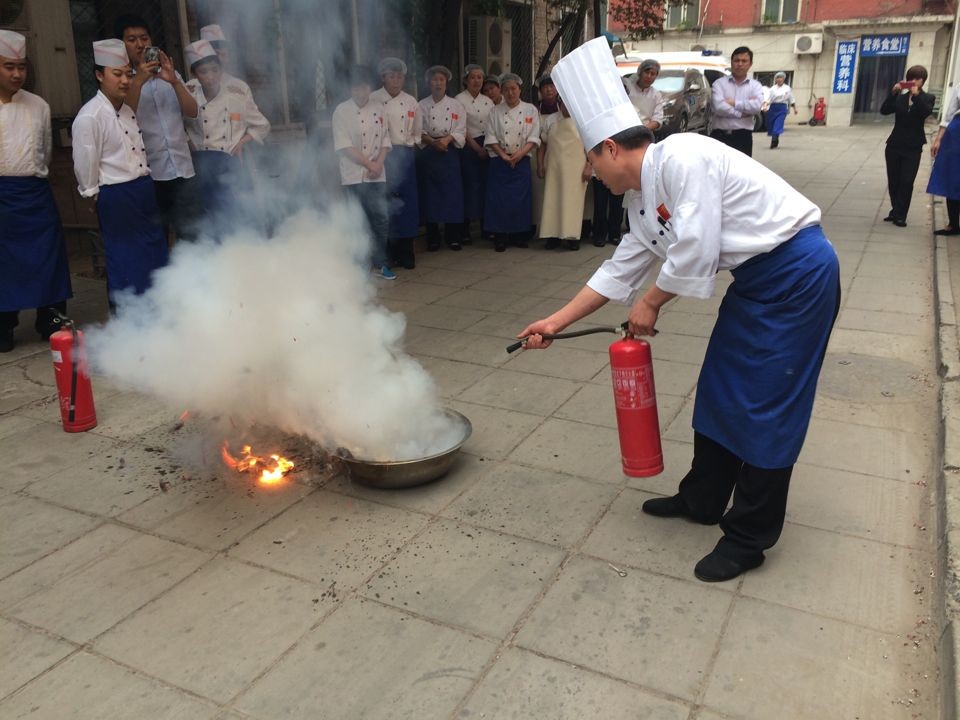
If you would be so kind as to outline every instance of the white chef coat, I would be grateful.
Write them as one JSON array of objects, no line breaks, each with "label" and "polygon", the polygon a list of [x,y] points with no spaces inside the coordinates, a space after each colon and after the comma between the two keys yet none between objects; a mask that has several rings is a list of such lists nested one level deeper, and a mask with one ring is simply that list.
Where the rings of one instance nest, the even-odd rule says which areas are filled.
[{"label": "white chef coat", "polygon": [[[754,116],[760,113],[764,99],[763,85],[751,78],[746,78],[739,84],[731,75],[717,80],[712,85],[713,128],[721,130],[754,129]],[[735,105],[728,104],[727,99],[735,100]]]},{"label": "white chef coat", "polygon": [[80,193],[84,198],[98,195],[100,186],[124,183],[149,174],[149,168],[141,132],[133,110],[124,103],[117,111],[102,91],[96,95],[81,108],[73,123],[72,130],[73,162]]},{"label": "white chef coat", "polygon": [[632,305],[659,258],[664,261],[655,284],[668,293],[705,299],[713,294],[716,272],[737,267],[755,255],[768,252],[794,236],[802,229],[820,223],[820,209],[772,171],[739,151],[704,136],[685,133],[648,146],[642,163],[640,192],[632,195],[627,205],[630,227],[610,260],[606,260],[586,284],[606,298]]},{"label": "white chef coat", "polygon": [[428,96],[420,101],[419,106],[422,117],[423,133],[437,139],[452,135],[454,139],[453,144],[458,148],[462,148],[466,141],[466,111],[463,105],[457,100],[445,95],[440,102],[434,102],[432,96]]},{"label": "white chef coat", "polygon": [[466,132],[468,137],[475,138],[485,135],[487,121],[490,113],[495,107],[493,101],[488,97],[480,93],[475,97],[465,90],[457,95],[455,99],[463,105],[466,111]]},{"label": "white chef coat", "polygon": [[419,110],[419,105],[414,97],[402,91],[393,97],[382,87],[370,94],[370,101],[382,103],[389,133],[391,145],[395,147],[405,146],[414,147],[419,142],[422,131],[422,116]]},{"label": "white chef coat", "polygon": [[641,122],[651,121],[662,124],[664,119],[664,102],[662,94],[659,90],[652,86],[642,90],[638,87],[636,75],[628,83],[628,95],[640,118]]},{"label": "white chef coat", "polygon": [[958,113],[960,113],[960,85],[957,85],[952,93],[948,104],[940,122],[940,126],[946,128]]},{"label": "white chef coat", "polygon": [[778,103],[784,103],[790,105],[796,104],[790,86],[785,83],[780,86],[775,84],[769,88],[767,96],[767,102],[771,104]]},{"label": "white chef coat", "polygon": [[[540,145],[540,114],[534,105],[521,101],[512,109],[504,102],[496,106],[489,116],[485,138],[485,145],[498,144],[508,154],[512,154],[522,148],[528,142]],[[497,157],[496,153],[488,147],[488,154],[492,157]]]},{"label": "white chef coat", "polygon": [[[337,106],[332,117],[332,126],[335,152],[352,147],[356,149],[365,157],[371,160],[376,158],[384,147],[388,148],[392,147],[384,113],[384,104],[370,100],[361,108],[351,98]],[[343,153],[338,152],[342,186],[367,182],[380,183],[386,182],[386,172],[382,172],[377,178],[368,178],[366,169],[352,160]]]},{"label": "white chef coat", "polygon": [[231,153],[246,133],[261,144],[270,130],[270,123],[260,111],[246,83],[230,76],[224,75],[221,80],[220,91],[214,98],[208,101],[198,80],[193,79],[186,85],[198,104],[199,111],[197,119],[184,118],[187,134],[193,149],[200,151],[210,150]]},{"label": "white chef coat", "polygon": [[49,105],[41,97],[21,89],[12,96],[11,102],[0,104],[0,176],[30,176],[47,179],[52,147],[52,135]]},{"label": "white chef coat", "polygon": [[[138,121],[142,131],[152,178],[158,181],[167,181],[179,178],[189,178],[195,175],[184,124],[184,118],[175,89],[171,84],[154,75],[143,84],[137,109]],[[181,76],[177,74],[178,81],[183,82]]]}]

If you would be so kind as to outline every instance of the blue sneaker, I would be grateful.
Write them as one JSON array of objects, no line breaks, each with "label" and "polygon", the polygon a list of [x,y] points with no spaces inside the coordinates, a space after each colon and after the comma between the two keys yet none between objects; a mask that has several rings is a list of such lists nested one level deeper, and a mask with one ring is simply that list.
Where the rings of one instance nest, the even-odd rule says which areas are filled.
[{"label": "blue sneaker", "polygon": [[395,280],[397,276],[388,265],[382,265],[377,272],[380,277],[386,280]]}]

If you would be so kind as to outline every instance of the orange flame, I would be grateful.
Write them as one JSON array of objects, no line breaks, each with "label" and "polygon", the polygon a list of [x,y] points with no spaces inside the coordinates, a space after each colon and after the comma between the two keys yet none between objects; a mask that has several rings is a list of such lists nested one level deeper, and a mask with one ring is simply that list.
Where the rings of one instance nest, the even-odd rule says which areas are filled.
[{"label": "orange flame", "polygon": [[270,485],[278,483],[284,475],[296,466],[293,462],[277,454],[272,454],[266,459],[252,453],[251,445],[244,445],[239,458],[232,455],[229,451],[229,443],[225,440],[221,450],[222,458],[227,465],[238,472],[260,472],[259,483],[266,485]]}]

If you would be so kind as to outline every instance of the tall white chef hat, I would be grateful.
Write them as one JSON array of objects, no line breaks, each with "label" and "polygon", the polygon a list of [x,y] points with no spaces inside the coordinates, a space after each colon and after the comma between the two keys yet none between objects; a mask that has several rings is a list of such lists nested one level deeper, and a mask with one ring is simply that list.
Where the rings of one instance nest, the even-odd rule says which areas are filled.
[{"label": "tall white chef hat", "polygon": [[26,37],[18,33],[7,30],[0,29],[0,56],[11,59],[18,60],[26,60]]},{"label": "tall white chef hat", "polygon": [[130,63],[126,47],[123,41],[119,39],[108,39],[93,42],[94,61],[97,66],[116,68],[124,67]]},{"label": "tall white chef hat", "polygon": [[200,30],[200,39],[212,42],[227,42],[227,39],[220,25],[216,24],[213,24],[202,27]]},{"label": "tall white chef hat", "polygon": [[628,98],[607,41],[603,36],[588,42],[561,58],[551,72],[551,76],[564,103],[577,126],[585,148],[590,149],[621,131],[641,125],[636,110]]},{"label": "tall white chef hat", "polygon": [[216,51],[210,41],[202,39],[185,46],[184,51],[188,65],[191,67],[197,63],[207,58],[213,57],[217,57]]}]

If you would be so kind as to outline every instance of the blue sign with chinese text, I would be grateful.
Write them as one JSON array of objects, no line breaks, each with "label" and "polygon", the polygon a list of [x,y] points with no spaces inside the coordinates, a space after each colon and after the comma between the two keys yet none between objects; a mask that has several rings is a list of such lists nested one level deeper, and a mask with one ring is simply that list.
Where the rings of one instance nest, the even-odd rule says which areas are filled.
[{"label": "blue sign with chinese text", "polygon": [[908,55],[910,34],[906,34],[862,36],[860,42],[860,57],[893,56],[904,56]]},{"label": "blue sign with chinese text", "polygon": [[833,83],[833,94],[848,94],[853,92],[853,80],[859,42],[855,41],[839,41],[837,45],[837,53],[835,73]]}]

